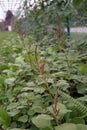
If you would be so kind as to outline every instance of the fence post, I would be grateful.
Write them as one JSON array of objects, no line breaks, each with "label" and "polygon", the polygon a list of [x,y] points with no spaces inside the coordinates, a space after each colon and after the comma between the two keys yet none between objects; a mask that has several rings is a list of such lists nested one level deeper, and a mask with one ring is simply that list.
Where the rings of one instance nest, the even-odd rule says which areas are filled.
[{"label": "fence post", "polygon": [[66,19],[67,27],[67,35],[69,38],[71,34],[70,33],[70,17],[68,15]]}]

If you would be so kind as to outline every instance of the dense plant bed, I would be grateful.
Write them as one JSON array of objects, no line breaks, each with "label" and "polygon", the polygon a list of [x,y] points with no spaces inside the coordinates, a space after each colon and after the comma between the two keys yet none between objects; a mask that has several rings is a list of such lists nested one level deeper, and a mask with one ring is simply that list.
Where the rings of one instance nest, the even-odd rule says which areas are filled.
[{"label": "dense plant bed", "polygon": [[83,130],[87,130],[87,73],[87,54],[85,49],[87,46],[87,42],[81,43],[77,45],[73,44],[71,47],[66,47],[65,43],[59,40],[58,43],[50,43],[50,46],[47,40],[42,40],[41,43],[36,43],[35,39],[31,36],[23,38],[18,37],[9,39],[1,43],[2,48],[0,48],[0,105],[0,129],[3,130],[79,130],[77,129]]}]

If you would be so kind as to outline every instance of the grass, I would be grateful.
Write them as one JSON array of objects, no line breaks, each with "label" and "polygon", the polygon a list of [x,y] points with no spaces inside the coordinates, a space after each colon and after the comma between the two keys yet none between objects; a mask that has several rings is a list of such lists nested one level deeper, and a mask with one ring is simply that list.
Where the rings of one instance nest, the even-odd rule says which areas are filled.
[{"label": "grass", "polygon": [[0,43],[1,43],[9,37],[16,37],[16,33],[12,32],[0,32]]},{"label": "grass", "polygon": [[75,32],[71,33],[72,40],[73,39],[77,41],[80,40],[85,40],[86,39],[87,41],[87,33],[73,33]]},{"label": "grass", "polygon": [[[14,32],[0,32],[0,43],[1,43],[9,37],[12,37],[10,38],[15,37],[18,35]],[[73,39],[77,41],[81,40],[85,40],[86,39],[87,41],[87,33],[73,33],[75,32],[71,33],[72,40]]]}]

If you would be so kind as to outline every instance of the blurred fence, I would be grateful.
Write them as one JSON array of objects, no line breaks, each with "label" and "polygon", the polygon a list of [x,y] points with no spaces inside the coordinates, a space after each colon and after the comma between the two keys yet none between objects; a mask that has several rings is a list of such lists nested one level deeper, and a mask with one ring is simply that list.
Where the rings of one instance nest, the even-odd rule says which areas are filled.
[{"label": "blurred fence", "polygon": [[66,31],[68,36],[72,37],[77,40],[81,40],[79,39],[83,40],[87,40],[87,16],[83,16],[85,15],[83,14],[77,13],[79,14],[74,14],[68,17],[70,18],[68,20],[70,21],[66,21],[67,25],[65,28],[65,32]]}]

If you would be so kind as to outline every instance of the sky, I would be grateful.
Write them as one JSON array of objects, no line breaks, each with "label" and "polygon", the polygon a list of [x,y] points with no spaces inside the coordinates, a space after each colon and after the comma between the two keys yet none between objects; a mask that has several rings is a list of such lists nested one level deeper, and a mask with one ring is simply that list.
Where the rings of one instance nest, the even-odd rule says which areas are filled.
[{"label": "sky", "polygon": [[10,11],[15,12],[19,6],[19,4],[20,6],[23,0],[0,0],[0,20],[5,19],[7,9],[8,10],[12,10]]},{"label": "sky", "polygon": [[[20,6],[21,6],[24,0],[0,0],[0,21],[4,20],[6,15],[6,11],[9,10],[11,10],[14,14],[16,12],[19,7]],[[33,0],[28,0],[32,3],[35,1]]]}]

